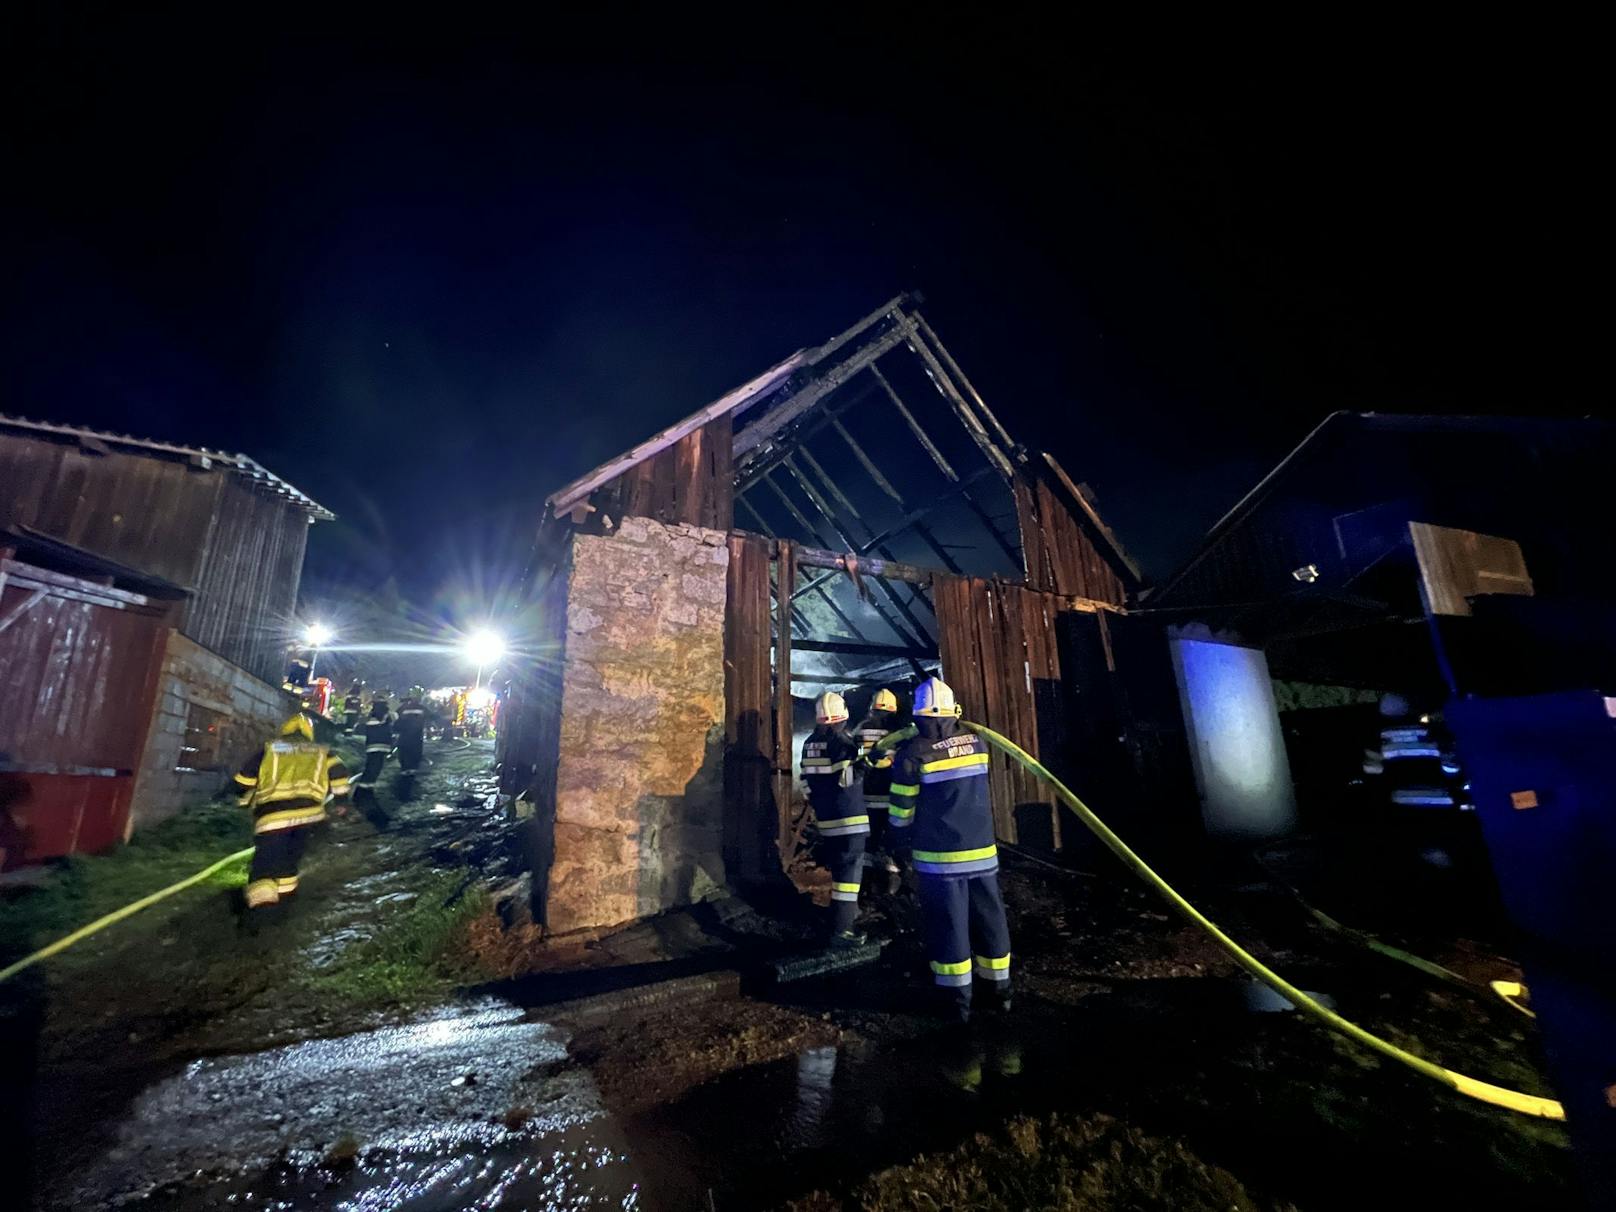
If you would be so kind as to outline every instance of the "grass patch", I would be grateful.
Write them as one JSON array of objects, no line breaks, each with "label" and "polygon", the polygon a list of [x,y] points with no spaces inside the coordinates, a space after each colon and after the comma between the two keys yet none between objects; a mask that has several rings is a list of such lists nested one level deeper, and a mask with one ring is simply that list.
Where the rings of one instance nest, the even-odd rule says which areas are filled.
[{"label": "grass patch", "polygon": [[308,991],[324,1000],[341,1001],[351,1007],[371,1008],[413,1003],[439,996],[459,984],[485,977],[467,944],[471,923],[493,912],[485,890],[475,885],[451,904],[445,904],[463,883],[464,872],[452,871],[430,874],[419,882],[415,900],[378,915],[373,936],[348,948],[334,964],[307,972],[302,980]]},{"label": "grass patch", "polygon": [[1042,1119],[1016,1117],[994,1135],[979,1135],[950,1152],[921,1156],[908,1165],[892,1168],[870,1178],[845,1200],[820,1192],[788,1205],[794,1212],[934,1212],[938,1209],[969,1208],[992,1212],[1025,1212],[1032,1209],[1127,1212],[1171,1208],[1186,1212],[1256,1212],[1289,1208],[1253,1198],[1233,1175],[1200,1159],[1182,1143],[1148,1136],[1111,1117],[1057,1114]]},{"label": "grass patch", "polygon": [[[73,856],[61,861],[54,877],[42,887],[19,890],[0,901],[0,939],[6,940],[5,950],[14,956],[26,953],[115,910],[193,874],[230,853],[253,844],[250,815],[235,802],[206,801],[188,806],[170,819],[137,833],[130,843],[101,856]],[[188,896],[208,888],[227,888],[245,883],[246,860],[223,869],[180,896]]]}]

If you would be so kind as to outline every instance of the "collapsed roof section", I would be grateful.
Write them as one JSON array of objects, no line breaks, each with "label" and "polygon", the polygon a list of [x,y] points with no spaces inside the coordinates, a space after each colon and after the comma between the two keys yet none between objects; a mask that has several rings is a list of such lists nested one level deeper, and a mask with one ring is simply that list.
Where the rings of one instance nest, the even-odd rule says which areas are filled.
[{"label": "collapsed roof section", "polygon": [[623,516],[646,516],[790,540],[819,554],[802,559],[804,579],[792,592],[793,677],[801,694],[823,686],[909,676],[936,665],[938,626],[928,584],[879,574],[883,564],[1021,581],[1040,589],[1119,606],[1141,585],[1137,569],[1081,489],[1050,455],[1029,452],[1010,435],[919,311],[918,296],[900,295],[821,346],[799,351],[758,376],[554,493],[547,502],[550,517],[610,528]]}]

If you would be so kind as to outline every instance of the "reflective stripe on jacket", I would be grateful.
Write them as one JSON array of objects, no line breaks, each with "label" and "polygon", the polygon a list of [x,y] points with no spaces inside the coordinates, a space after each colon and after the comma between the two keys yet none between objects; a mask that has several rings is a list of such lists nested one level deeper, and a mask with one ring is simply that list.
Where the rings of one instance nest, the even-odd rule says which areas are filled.
[{"label": "reflective stripe on jacket", "polygon": [[282,737],[267,743],[259,755],[249,760],[234,777],[243,803],[254,811],[254,832],[261,833],[324,821],[326,800],[348,793],[349,775],[339,758],[325,746],[302,740]]},{"label": "reflective stripe on jacket", "polygon": [[821,837],[830,837],[870,833],[870,826],[858,781],[853,775],[852,766],[858,755],[858,745],[854,738],[841,726],[820,725],[804,740],[800,760],[803,780]]},{"label": "reflective stripe on jacket", "polygon": [[884,713],[865,718],[853,734],[858,745],[858,756],[868,763],[863,778],[863,797],[868,804],[883,806],[887,805],[892,776],[891,772],[895,754],[893,749],[875,751],[875,745],[894,730],[889,725],[890,716]]},{"label": "reflective stripe on jacket", "polygon": [[889,820],[891,827],[902,831],[912,850],[915,871],[922,874],[959,877],[985,874],[997,870],[998,864],[988,776],[990,758],[984,741],[948,720],[944,734],[934,738],[918,735],[900,744],[894,761]]}]

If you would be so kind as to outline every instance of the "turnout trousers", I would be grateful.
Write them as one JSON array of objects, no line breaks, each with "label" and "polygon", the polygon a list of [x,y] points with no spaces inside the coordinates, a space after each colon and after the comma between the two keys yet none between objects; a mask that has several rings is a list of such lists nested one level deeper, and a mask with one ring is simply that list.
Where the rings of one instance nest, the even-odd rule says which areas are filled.
[{"label": "turnout trousers", "polygon": [[266,909],[280,904],[296,892],[298,885],[298,869],[307,844],[310,825],[262,832],[256,835],[245,895],[249,910]]},{"label": "turnout trousers", "polygon": [[421,765],[423,753],[423,734],[415,734],[401,733],[397,740],[397,754],[401,770],[406,773],[416,773]]},{"label": "turnout trousers", "polygon": [[858,902],[865,850],[868,834],[858,833],[820,839],[819,857],[832,874],[831,906],[831,930],[834,935],[852,930],[858,912]]},{"label": "turnout trousers", "polygon": [[354,788],[372,792],[380,781],[389,753],[380,751],[366,752],[365,765],[359,779],[354,782]]},{"label": "turnout trousers", "polygon": [[886,848],[890,800],[887,795],[877,796],[865,796],[863,802],[865,811],[870,819],[870,830],[868,849],[875,853],[884,853]]},{"label": "turnout trousers", "polygon": [[1010,940],[1006,915],[996,871],[972,876],[939,876],[923,874],[918,876],[919,896],[926,946],[935,983],[960,1021],[968,1020],[971,1009],[973,977],[987,982],[1000,1002],[1010,997]]}]

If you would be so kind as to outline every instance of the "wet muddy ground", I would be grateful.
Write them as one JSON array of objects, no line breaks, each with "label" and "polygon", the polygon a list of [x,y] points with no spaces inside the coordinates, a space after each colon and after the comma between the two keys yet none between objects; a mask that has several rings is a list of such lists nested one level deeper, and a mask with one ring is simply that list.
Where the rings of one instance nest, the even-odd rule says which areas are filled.
[{"label": "wet muddy ground", "polygon": [[[288,975],[335,969],[429,880],[458,883],[444,829],[428,826],[434,794],[472,773],[443,762],[434,788],[381,834],[359,821],[345,822],[308,868],[310,888],[327,888],[301,926],[218,974],[209,953],[243,946],[218,906],[192,908],[120,942],[52,988],[37,1091],[45,1123],[37,1175],[43,1207],[412,1209],[617,1207],[655,1209],[1188,1208],[1565,1207],[1571,1199],[1564,1135],[1557,1127],[1478,1105],[1369,1057],[1275,1005],[1202,938],[1122,879],[1082,878],[1011,856],[1003,878],[1014,918],[1018,992],[1014,1016],[953,1033],[931,1018],[912,902],[902,894],[870,897],[866,923],[892,940],[875,965],[775,987],[766,960],[804,947],[806,919],[772,921],[733,901],[537,955],[539,973],[511,980],[507,955],[496,975],[391,1002],[357,1002]],[[1194,897],[1265,958],[1372,1030],[1476,1076],[1543,1093],[1535,1041],[1526,1019],[1344,945],[1312,925],[1282,893],[1256,884],[1194,888]],[[606,991],[689,973],[725,973],[686,1000],[627,1010]]]}]

